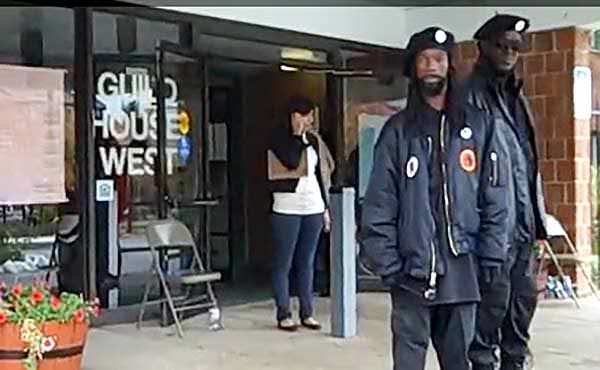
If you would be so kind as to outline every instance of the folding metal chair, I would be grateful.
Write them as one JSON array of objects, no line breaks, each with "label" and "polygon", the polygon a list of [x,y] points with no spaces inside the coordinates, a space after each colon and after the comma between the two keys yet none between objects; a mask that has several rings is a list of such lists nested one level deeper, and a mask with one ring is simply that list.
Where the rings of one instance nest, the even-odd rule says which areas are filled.
[{"label": "folding metal chair", "polygon": [[[218,314],[218,328],[222,328],[220,313],[217,300],[212,287],[212,283],[221,279],[221,273],[206,271],[192,235],[186,226],[177,220],[163,220],[152,223],[146,227],[146,236],[152,256],[151,274],[145,283],[145,290],[136,328],[140,329],[146,305],[153,304],[167,303],[175,323],[178,336],[183,337],[180,314],[186,311],[206,308],[210,308],[209,314],[215,309]],[[182,252],[192,249],[192,262],[189,270],[169,275],[167,269],[163,269],[160,255],[166,255],[167,265],[169,259],[182,257]],[[148,303],[148,298],[152,281],[157,276],[165,296]],[[174,297],[170,288],[170,281],[178,280],[186,292],[184,296]],[[206,284],[206,294],[193,296],[193,287],[200,284]]]},{"label": "folding metal chair", "polygon": [[[560,265],[559,258],[565,260],[573,261],[580,269],[594,296],[598,299],[600,299],[598,295],[597,290],[592,280],[586,272],[578,253],[568,234],[562,225],[554,216],[547,214],[546,219],[548,237],[548,241],[544,241],[541,246],[540,263],[538,269],[538,275],[542,272],[545,267],[546,254],[548,254],[552,263],[555,267],[562,282],[566,282],[564,271]],[[570,253],[557,255],[552,248],[552,247],[549,241],[551,241],[557,239],[563,239]],[[571,297],[578,308],[581,308],[576,294],[573,289],[570,289]]]}]

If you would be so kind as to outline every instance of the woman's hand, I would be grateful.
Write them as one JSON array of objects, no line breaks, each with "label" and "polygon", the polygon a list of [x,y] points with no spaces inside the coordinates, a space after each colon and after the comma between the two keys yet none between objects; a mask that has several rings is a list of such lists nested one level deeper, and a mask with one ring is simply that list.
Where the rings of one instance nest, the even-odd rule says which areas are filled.
[{"label": "woman's hand", "polygon": [[329,233],[331,230],[331,216],[329,211],[330,210],[326,209],[323,215],[324,223],[324,231],[325,233]]},{"label": "woman's hand", "polygon": [[299,119],[292,119],[291,122],[292,128],[292,132],[294,136],[301,136],[304,134],[305,130],[305,126],[303,121]]}]

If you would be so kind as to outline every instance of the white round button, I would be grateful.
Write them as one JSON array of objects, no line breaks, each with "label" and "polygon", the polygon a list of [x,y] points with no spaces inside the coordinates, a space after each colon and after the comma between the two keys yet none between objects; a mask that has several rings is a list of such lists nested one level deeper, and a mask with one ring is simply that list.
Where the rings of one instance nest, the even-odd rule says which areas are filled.
[{"label": "white round button", "polygon": [[406,167],[406,173],[408,178],[413,178],[416,174],[418,170],[419,166],[419,162],[417,157],[413,156],[408,160]]},{"label": "white round button", "polygon": [[439,44],[443,44],[447,39],[447,35],[446,32],[440,29],[436,31],[434,37],[435,37],[435,41],[439,43]]},{"label": "white round button", "polygon": [[472,129],[469,127],[463,127],[465,128],[461,129],[460,134],[461,138],[465,140],[469,140],[472,136]]}]

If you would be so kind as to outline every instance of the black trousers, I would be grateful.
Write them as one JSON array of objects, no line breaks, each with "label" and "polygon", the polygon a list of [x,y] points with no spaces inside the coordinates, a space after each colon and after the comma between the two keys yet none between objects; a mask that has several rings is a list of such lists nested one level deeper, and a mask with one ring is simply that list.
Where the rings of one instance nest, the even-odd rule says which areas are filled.
[{"label": "black trousers", "polygon": [[533,262],[534,256],[530,245],[521,245],[511,249],[506,263],[500,277],[490,285],[481,284],[481,302],[478,309],[476,334],[469,354],[475,369],[487,369],[497,362],[502,361],[502,369],[511,369],[512,365],[523,363],[529,352],[528,342],[530,337],[529,330],[537,304],[537,288],[536,279],[533,269]]},{"label": "black trousers", "polygon": [[411,292],[401,289],[393,289],[391,293],[392,301],[392,314],[393,352],[394,370],[421,370],[425,369],[426,356],[430,338],[432,340],[442,370],[470,370],[470,363],[468,357],[468,350],[474,334],[476,303],[466,303],[430,306],[426,305],[422,298]]}]

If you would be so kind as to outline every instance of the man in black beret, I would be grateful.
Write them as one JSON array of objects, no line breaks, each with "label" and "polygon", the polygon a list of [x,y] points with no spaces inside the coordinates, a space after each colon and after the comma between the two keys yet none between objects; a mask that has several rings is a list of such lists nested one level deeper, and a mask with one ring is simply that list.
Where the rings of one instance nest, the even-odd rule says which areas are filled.
[{"label": "man in black beret", "polygon": [[515,67],[525,43],[524,34],[530,25],[528,20],[518,16],[499,14],[487,21],[473,36],[478,42],[480,55],[474,70],[467,83],[469,102],[493,115],[501,136],[511,150],[510,157],[513,176],[511,187],[513,205],[509,214],[512,231],[509,237],[510,250],[504,266],[480,282],[482,301],[478,310],[477,331],[470,352],[474,370],[492,370],[501,361],[501,370],[528,369],[529,350],[528,346],[530,325],[537,303],[537,291],[536,280],[532,269],[534,256],[533,247],[535,242],[546,238],[545,223],[545,210],[536,144],[533,115],[522,92],[523,82],[515,76]]},{"label": "man in black beret", "polygon": [[506,185],[509,181],[508,149],[502,147],[495,132],[493,119],[482,111],[464,103],[464,96],[454,87],[450,58],[454,42],[453,34],[433,26],[412,36],[407,47],[404,74],[411,79],[407,107],[386,121],[375,147],[372,172],[362,207],[361,252],[366,266],[382,278],[383,283],[391,289],[394,370],[424,370],[429,339],[433,342],[442,370],[470,370],[468,351],[474,335],[476,306],[480,298],[477,274],[479,270],[491,271],[492,267],[501,266],[506,254],[508,202]]}]

